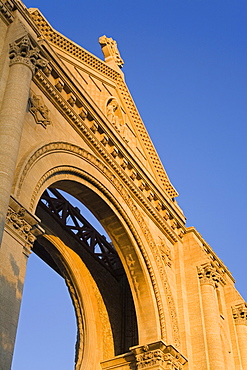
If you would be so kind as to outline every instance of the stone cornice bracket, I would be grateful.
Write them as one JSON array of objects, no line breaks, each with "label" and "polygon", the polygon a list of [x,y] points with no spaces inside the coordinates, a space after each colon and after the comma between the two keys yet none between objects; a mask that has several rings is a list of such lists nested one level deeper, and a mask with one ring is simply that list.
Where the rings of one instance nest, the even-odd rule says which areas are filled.
[{"label": "stone cornice bracket", "polygon": [[31,41],[30,36],[26,35],[21,38],[10,44],[9,56],[10,60],[10,66],[17,64],[23,64],[30,68],[34,75],[39,69],[44,69],[48,66],[48,62],[41,54],[41,49]]},{"label": "stone cornice bracket", "polygon": [[36,216],[32,214],[27,210],[17,201],[11,196],[10,198],[9,207],[6,220],[6,229],[11,232],[14,238],[18,240],[22,244],[23,248],[23,253],[28,257],[31,252],[32,245],[38,236],[43,234],[44,230],[38,225],[40,221]]},{"label": "stone cornice bracket", "polygon": [[0,0],[0,12],[4,17],[6,19],[7,23],[12,23],[14,19],[13,14],[12,16],[12,11],[16,9],[15,8],[14,3],[10,0],[5,1]]},{"label": "stone cornice bracket", "polygon": [[198,275],[201,285],[208,284],[208,285],[212,285],[213,287],[217,287],[219,284],[220,282],[223,286],[225,283],[225,281],[223,277],[216,269],[212,264],[208,262],[198,267],[197,268]]},{"label": "stone cornice bracket", "polygon": [[247,327],[247,303],[243,302],[243,303],[237,305],[233,307],[232,308],[233,317],[236,325],[246,325]]},{"label": "stone cornice bracket", "polygon": [[168,346],[162,341],[159,341],[143,346],[138,346],[130,348],[130,349],[135,356],[136,362],[136,370],[145,369],[160,369],[182,370],[187,361],[185,357],[178,352],[173,346],[169,345]]},{"label": "stone cornice bracket", "polygon": [[111,38],[109,38],[104,35],[99,38],[99,42],[101,46],[102,50],[105,60],[105,62],[111,64],[111,62],[114,62],[120,69],[123,67],[124,63],[123,59],[121,58],[120,53],[118,49],[116,41]]}]

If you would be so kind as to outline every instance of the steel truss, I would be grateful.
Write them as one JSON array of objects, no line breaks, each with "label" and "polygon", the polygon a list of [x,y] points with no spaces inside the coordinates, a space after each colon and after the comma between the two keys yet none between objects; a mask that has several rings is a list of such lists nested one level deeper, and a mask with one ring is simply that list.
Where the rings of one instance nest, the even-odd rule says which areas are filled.
[{"label": "steel truss", "polygon": [[57,189],[49,188],[42,194],[39,204],[39,206],[46,210],[59,224],[77,240],[83,248],[86,248],[86,250],[110,271],[116,278],[123,274],[123,268],[117,252],[111,243],[107,241],[105,236],[100,234],[86,219],[80,212],[80,209],[71,205],[69,201],[65,198],[62,195]]}]

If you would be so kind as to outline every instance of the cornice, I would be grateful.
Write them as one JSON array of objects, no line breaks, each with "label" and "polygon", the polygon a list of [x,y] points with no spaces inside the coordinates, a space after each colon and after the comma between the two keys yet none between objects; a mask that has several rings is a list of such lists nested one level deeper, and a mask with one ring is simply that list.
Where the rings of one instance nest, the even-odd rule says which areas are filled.
[{"label": "cornice", "polygon": [[13,2],[9,0],[4,2],[1,0],[0,1],[0,15],[6,23],[7,25],[13,22],[14,18],[13,14],[12,14],[15,7]]},{"label": "cornice", "polygon": [[216,254],[213,250],[211,246],[205,241],[200,233],[193,227],[188,227],[190,228],[186,228],[186,234],[191,233],[195,234],[202,244],[202,248],[206,254],[207,254],[210,259],[212,264],[214,265],[218,272],[222,273],[226,273],[229,278],[235,283],[235,281],[230,271],[229,270],[222,261]]}]

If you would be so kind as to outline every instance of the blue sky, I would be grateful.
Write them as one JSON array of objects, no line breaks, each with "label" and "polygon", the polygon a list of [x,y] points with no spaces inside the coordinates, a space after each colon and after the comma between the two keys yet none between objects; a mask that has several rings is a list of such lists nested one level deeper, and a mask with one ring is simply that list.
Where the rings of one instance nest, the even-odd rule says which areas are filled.
[{"label": "blue sky", "polygon": [[[247,31],[247,0],[158,0],[150,1],[130,0],[120,1],[104,0],[58,2],[54,0],[29,0],[24,2],[29,7],[38,7],[54,28],[102,59],[98,38],[104,34],[117,40],[121,55],[125,62],[123,70],[127,84],[171,181],[180,194],[177,200],[187,218],[187,226],[195,226],[230,270],[235,278],[238,290],[247,300],[246,268],[247,252],[245,235],[247,216],[247,177],[246,172],[247,152],[246,148],[247,134],[247,108],[246,104],[247,92],[247,45],[246,41]],[[25,369],[17,366],[14,370]]]}]

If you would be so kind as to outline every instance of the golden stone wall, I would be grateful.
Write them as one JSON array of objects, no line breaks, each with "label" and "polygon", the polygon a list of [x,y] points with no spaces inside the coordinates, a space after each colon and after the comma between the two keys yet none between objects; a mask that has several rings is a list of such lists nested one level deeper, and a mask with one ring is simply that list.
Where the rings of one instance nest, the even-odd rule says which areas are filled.
[{"label": "golden stone wall", "polygon": [[[173,198],[178,195],[168,177],[149,137],[126,85],[120,68],[123,63],[115,41],[104,36],[100,40],[105,61],[99,59],[54,30],[37,8],[29,10],[19,1],[0,1],[0,46],[1,50],[0,67],[1,82],[0,89],[0,230],[2,241],[0,252],[1,265],[0,272],[1,315],[0,320],[1,342],[0,369],[10,369],[26,267],[27,258],[36,239],[51,244],[61,264],[77,315],[79,337],[76,369],[154,369],[247,370],[247,333],[246,304],[235,288],[232,275],[194,228],[186,228],[184,215]],[[47,226],[35,216],[36,208],[43,191],[51,186],[67,191],[88,207],[107,231],[122,262],[134,302],[139,342],[125,353],[114,355],[114,338],[111,327],[111,316],[102,294],[83,260]]]}]

